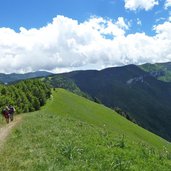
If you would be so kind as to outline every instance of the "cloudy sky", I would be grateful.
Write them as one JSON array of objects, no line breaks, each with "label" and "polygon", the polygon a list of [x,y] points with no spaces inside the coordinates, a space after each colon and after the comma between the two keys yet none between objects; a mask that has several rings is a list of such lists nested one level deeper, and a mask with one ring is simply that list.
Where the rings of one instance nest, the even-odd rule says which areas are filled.
[{"label": "cloudy sky", "polygon": [[0,0],[0,72],[8,73],[17,72],[27,72],[39,70],[46,70],[56,72],[61,72],[84,69],[100,69],[113,66],[120,66],[128,64],[140,64],[150,62],[150,63],[171,61],[171,0],[14,0]]}]

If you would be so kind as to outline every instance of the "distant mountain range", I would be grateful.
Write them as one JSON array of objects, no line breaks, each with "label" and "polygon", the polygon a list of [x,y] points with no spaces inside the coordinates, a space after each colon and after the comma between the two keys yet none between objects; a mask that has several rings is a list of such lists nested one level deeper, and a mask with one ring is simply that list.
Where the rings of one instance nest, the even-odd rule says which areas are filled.
[{"label": "distant mountain range", "polygon": [[53,75],[52,73],[41,71],[31,73],[23,74],[0,74],[0,81],[4,83],[9,83],[25,79],[40,77],[46,77],[46,80],[54,87],[62,87],[68,89],[73,92],[81,95],[89,97],[113,109],[118,107],[129,114],[129,117],[136,121],[139,125],[150,131],[155,133],[164,138],[171,141],[171,132],[170,134],[171,126],[171,63],[160,63],[156,64],[146,64],[139,66],[133,65],[129,65],[121,67],[115,67],[109,68],[99,71],[95,70],[79,71],[75,71],[67,73]]},{"label": "distant mountain range", "polygon": [[42,77],[46,77],[54,74],[52,74],[52,73],[44,71],[35,71],[37,72],[32,72],[24,74],[18,74],[14,73],[10,74],[6,74],[0,73],[0,82],[6,84],[7,84],[18,81],[32,78]]},{"label": "distant mountain range", "polygon": [[[167,73],[165,69],[155,70],[152,69],[145,71],[145,69],[148,64],[142,66],[128,65],[128,66],[108,68],[100,71],[93,70],[83,71],[76,71],[68,73],[54,75],[53,78],[57,77],[62,76],[69,79],[69,80],[73,80],[80,90],[86,93],[92,97],[98,99],[105,105],[111,108],[118,107],[129,113],[130,117],[134,119],[137,123],[146,129],[153,132],[170,141],[171,141],[171,132],[170,134],[171,126],[171,83],[158,80],[161,78],[165,78],[169,72],[170,72],[168,67]],[[151,68],[154,67],[150,63]]]}]

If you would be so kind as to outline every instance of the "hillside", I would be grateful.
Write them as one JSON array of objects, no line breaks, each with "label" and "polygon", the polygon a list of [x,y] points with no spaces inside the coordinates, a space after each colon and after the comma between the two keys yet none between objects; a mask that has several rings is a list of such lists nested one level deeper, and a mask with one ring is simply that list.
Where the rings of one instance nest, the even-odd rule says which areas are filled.
[{"label": "hillside", "polygon": [[[150,145],[155,146],[161,149],[168,144],[167,141],[164,140],[151,133],[127,120],[112,110],[102,105],[98,104],[95,103],[86,99],[64,90],[65,89],[56,89],[57,92],[53,94],[53,98],[54,100],[49,103],[46,107],[46,110],[51,113],[55,113],[58,112],[58,115],[65,116],[71,116],[77,119],[99,127],[107,127],[108,131],[111,131],[116,135],[126,134],[131,140],[135,140],[135,141],[139,140],[143,141],[142,140]],[[171,147],[171,145],[169,142],[169,147]]]},{"label": "hillside", "polygon": [[[62,74],[61,75],[68,78],[73,80],[80,89],[80,90],[93,97],[98,99],[105,105],[111,108],[118,107],[129,113],[131,118],[132,118],[140,125],[146,129],[157,134],[170,141],[171,141],[171,136],[170,132],[171,128],[171,107],[170,103],[171,99],[171,83],[162,82],[155,77],[151,74],[142,70],[138,67],[134,65],[127,65],[129,66],[109,68],[99,71],[79,71]],[[58,77],[59,75],[53,76]]]},{"label": "hillside", "polygon": [[42,78],[45,83],[52,86],[54,88],[62,88],[74,93],[75,94],[79,95],[80,96],[86,97],[86,98],[90,99],[92,98],[80,90],[78,86],[76,85],[74,81],[68,78],[58,75],[57,77],[49,76],[51,77]]},{"label": "hillside", "polygon": [[147,72],[149,72],[157,75],[155,76],[160,80],[167,82],[171,82],[171,62],[166,62],[168,63],[158,63],[152,64],[148,63],[138,66],[142,69]]},{"label": "hillside", "polygon": [[23,80],[29,79],[31,78],[44,77],[48,76],[53,75],[52,73],[44,71],[36,71],[38,72],[33,72],[22,74],[15,74],[17,73],[8,74],[0,73],[0,82],[6,84],[7,84],[18,81]]},{"label": "hillside", "polygon": [[61,89],[57,89],[53,94],[52,98],[40,111],[23,115],[23,122],[14,130],[0,153],[0,170],[30,170],[40,171],[53,170],[125,170],[133,171],[142,170],[147,171],[155,169],[169,171],[171,164],[170,158],[171,144],[159,137],[128,121],[108,108],[90,101]]}]

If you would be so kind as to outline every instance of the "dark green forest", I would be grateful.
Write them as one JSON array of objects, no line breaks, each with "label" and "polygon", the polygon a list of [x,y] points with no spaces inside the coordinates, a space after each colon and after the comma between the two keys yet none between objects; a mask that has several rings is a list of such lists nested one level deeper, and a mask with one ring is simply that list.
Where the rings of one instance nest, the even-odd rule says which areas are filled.
[{"label": "dark green forest", "polygon": [[67,90],[73,93],[86,98],[90,100],[94,100],[93,101],[95,100],[90,96],[84,92],[80,90],[80,89],[73,80],[68,78],[61,75],[56,75],[58,76],[45,77],[43,81],[50,85],[51,85],[52,88],[62,88]]},{"label": "dark green forest", "polygon": [[35,79],[31,79],[33,80],[27,80],[23,81],[10,85],[5,85],[1,84],[0,87],[0,106],[1,112],[3,108],[8,105],[13,105],[15,108],[17,113],[33,112],[34,111],[39,110],[41,106],[43,106],[46,102],[46,100],[50,97],[51,93],[51,89],[49,85],[48,84],[41,81],[42,80]]}]

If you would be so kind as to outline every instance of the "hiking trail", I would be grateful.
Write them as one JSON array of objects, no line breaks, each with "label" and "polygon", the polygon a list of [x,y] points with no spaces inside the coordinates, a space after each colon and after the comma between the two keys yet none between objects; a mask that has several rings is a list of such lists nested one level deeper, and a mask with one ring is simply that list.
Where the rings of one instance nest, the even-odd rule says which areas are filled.
[{"label": "hiking trail", "polygon": [[22,117],[20,116],[15,116],[14,121],[10,122],[10,123],[5,125],[1,127],[0,128],[0,149],[2,147],[6,139],[10,133],[12,129],[13,128],[17,125],[19,124],[22,119]]}]

